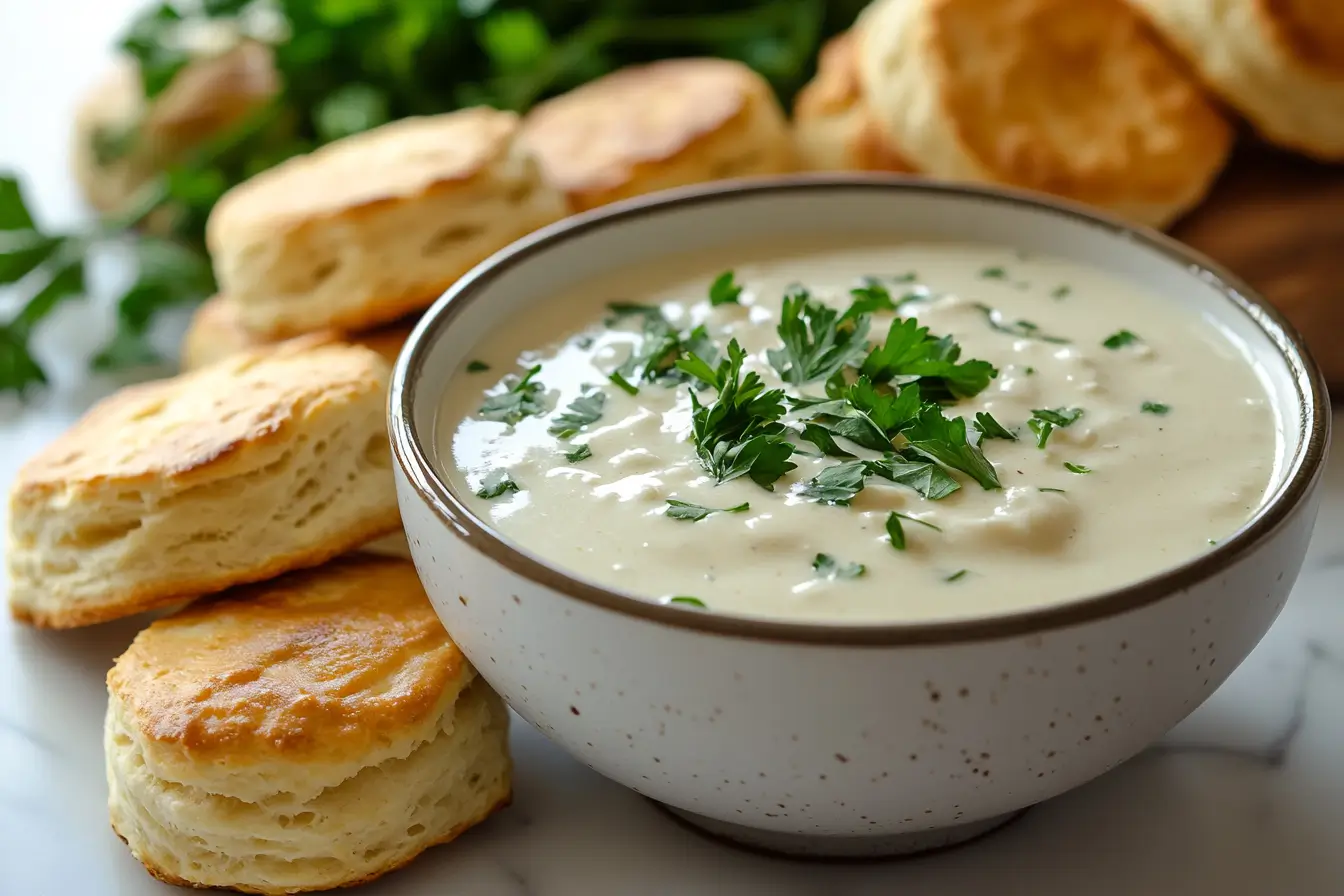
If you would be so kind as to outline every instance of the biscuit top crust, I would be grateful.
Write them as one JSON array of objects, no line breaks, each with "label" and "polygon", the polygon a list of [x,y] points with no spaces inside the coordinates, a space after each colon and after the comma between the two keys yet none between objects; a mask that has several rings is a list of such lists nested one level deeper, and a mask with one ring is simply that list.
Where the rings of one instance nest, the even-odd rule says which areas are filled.
[{"label": "biscuit top crust", "polygon": [[667,60],[621,69],[538,105],[524,120],[523,138],[535,153],[549,183],[570,194],[613,187],[629,179],[636,164],[667,161],[688,149],[696,140],[711,135],[748,110],[753,103],[773,100],[768,88],[756,73],[740,63],[719,59],[698,58]]},{"label": "biscuit top crust", "polygon": [[107,675],[108,688],[143,738],[188,752],[191,757],[226,755],[229,764],[338,757],[356,758],[437,717],[475,673],[441,625],[409,561],[349,556],[332,564],[230,592],[228,596],[204,600],[173,616],[155,622],[139,634]]},{"label": "biscuit top crust", "polygon": [[1191,179],[1200,180],[1219,166],[1231,142],[1231,128],[1136,13],[1117,0],[931,0],[923,39],[945,110],[962,144],[986,166],[1008,183],[1087,200],[1124,199],[1162,201],[1187,193]]},{"label": "biscuit top crust", "polygon": [[441,115],[402,119],[332,143],[264,171],[228,191],[213,208],[207,227],[207,240],[213,249],[242,233],[278,233],[353,210],[415,198],[443,187],[465,184],[488,173],[491,166],[510,154],[519,125],[517,114],[483,107],[475,107]]},{"label": "biscuit top crust", "polygon": [[1344,87],[1344,5],[1338,0],[1251,0],[1254,11],[1271,41],[1279,46],[1282,54],[1323,77],[1340,80]]},{"label": "biscuit top crust", "polygon": [[845,31],[828,40],[819,53],[816,76],[799,91],[795,101],[795,115],[799,117],[817,117],[842,113],[863,102],[862,89],[856,57],[858,50],[856,35],[851,31]]},{"label": "biscuit top crust", "polygon": [[[63,491],[70,501],[97,489],[121,486],[186,487],[242,473],[275,460],[276,455],[310,417],[339,410],[344,405],[387,392],[389,373],[386,361],[366,348],[332,343],[329,336],[309,336],[242,353],[177,377],[127,387],[98,403],[68,430],[20,469],[12,495],[14,503],[44,499]],[[359,434],[356,444],[363,450],[365,440],[380,433]]]}]

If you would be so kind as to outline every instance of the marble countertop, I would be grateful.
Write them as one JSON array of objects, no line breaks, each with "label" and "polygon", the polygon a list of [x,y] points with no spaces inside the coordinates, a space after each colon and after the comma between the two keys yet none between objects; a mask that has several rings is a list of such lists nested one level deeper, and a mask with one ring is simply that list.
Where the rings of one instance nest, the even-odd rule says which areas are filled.
[{"label": "marble countertop", "polygon": [[[1259,647],[1216,694],[1156,747],[1087,786],[1042,805],[999,833],[963,848],[915,860],[852,865],[798,863],[739,852],[683,829],[649,803],[587,769],[518,720],[514,726],[515,806],[451,846],[430,852],[406,869],[361,890],[370,894],[470,894],[474,896],[755,893],[844,896],[872,893],[1053,896],[1279,896],[1344,894],[1344,595],[1344,451],[1336,451],[1327,474],[1326,496],[1306,567],[1282,616]],[[136,619],[68,633],[35,632],[16,625],[0,614],[0,894],[11,896],[170,893],[142,870],[108,826],[101,745],[105,671],[144,623]],[[0,169],[20,169],[44,221],[62,225],[82,214],[66,169],[67,124],[78,93],[107,62],[106,45],[135,0],[2,4],[0,29]],[[116,383],[86,376],[81,362],[111,329],[106,301],[64,307],[39,343],[56,379],[55,389],[29,408],[0,398],[0,483],[7,487],[19,464]],[[0,294],[0,316],[10,313]]]}]

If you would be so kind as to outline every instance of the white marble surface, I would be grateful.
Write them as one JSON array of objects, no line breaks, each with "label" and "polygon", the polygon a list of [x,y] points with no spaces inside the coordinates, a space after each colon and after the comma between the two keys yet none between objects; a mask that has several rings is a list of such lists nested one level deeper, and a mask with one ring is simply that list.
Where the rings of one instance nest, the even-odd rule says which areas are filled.
[{"label": "white marble surface", "polygon": [[[685,831],[647,803],[578,764],[520,722],[515,726],[516,796],[514,807],[455,844],[428,854],[408,868],[364,889],[371,894],[469,894],[477,896],[734,893],[846,896],[871,893],[1054,896],[1314,896],[1344,892],[1344,454],[1338,451],[1328,473],[1327,496],[1306,568],[1283,615],[1253,655],[1211,699],[1156,748],[1079,790],[1034,809],[1022,821],[975,845],[914,861],[855,865],[812,865],[747,855]],[[35,632],[16,627],[0,616],[0,894],[7,896],[150,894],[170,891],[144,873],[107,826],[100,738],[105,671],[143,623],[137,619],[65,634]],[[44,221],[77,221],[81,212],[65,170],[66,125],[76,96],[106,61],[106,43],[133,0],[62,0],[34,3],[0,0],[0,168],[19,168],[32,185]],[[96,303],[65,309],[41,343],[59,378],[55,390],[29,409],[0,400],[0,483],[7,485],[19,464],[112,384],[87,379],[79,361],[107,333],[107,308]]]}]

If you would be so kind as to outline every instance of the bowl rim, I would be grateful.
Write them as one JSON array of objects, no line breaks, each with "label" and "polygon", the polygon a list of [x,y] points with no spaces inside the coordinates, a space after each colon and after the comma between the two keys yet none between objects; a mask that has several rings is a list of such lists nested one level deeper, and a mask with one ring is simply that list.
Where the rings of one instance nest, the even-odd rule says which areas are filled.
[{"label": "bowl rim", "polygon": [[[1017,189],[932,181],[895,174],[830,173],[747,179],[684,187],[630,199],[568,217],[524,237],[485,260],[452,285],[421,318],[399,356],[393,372],[389,402],[389,431],[393,456],[411,488],[456,538],[525,579],[577,601],[658,624],[704,633],[761,641],[847,646],[946,645],[1023,636],[1086,623],[1137,609],[1181,592],[1222,571],[1259,546],[1294,513],[1321,474],[1331,433],[1330,405],[1323,376],[1297,330],[1251,286],[1223,266],[1166,235],[1076,203]],[[512,545],[456,497],[430,461],[414,418],[416,387],[430,349],[456,316],[504,272],[577,236],[660,212],[765,195],[852,190],[930,194],[963,197],[1049,213],[1139,244],[1186,267],[1191,275],[1216,289],[1264,333],[1287,364],[1297,392],[1302,438],[1289,476],[1246,524],[1211,550],[1139,581],[1062,603],[996,615],[932,621],[868,623],[833,623],[721,614],[656,602],[617,591],[580,577]]]}]

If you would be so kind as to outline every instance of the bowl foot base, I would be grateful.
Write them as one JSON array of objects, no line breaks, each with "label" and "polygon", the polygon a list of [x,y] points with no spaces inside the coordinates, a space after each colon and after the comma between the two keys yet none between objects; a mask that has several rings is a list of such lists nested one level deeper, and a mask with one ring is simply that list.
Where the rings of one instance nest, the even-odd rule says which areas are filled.
[{"label": "bowl foot base", "polygon": [[697,832],[745,849],[799,859],[836,860],[888,859],[913,856],[963,845],[1001,828],[1025,814],[1025,809],[969,823],[910,833],[869,836],[816,836],[764,830],[714,819],[654,801],[657,806]]}]

